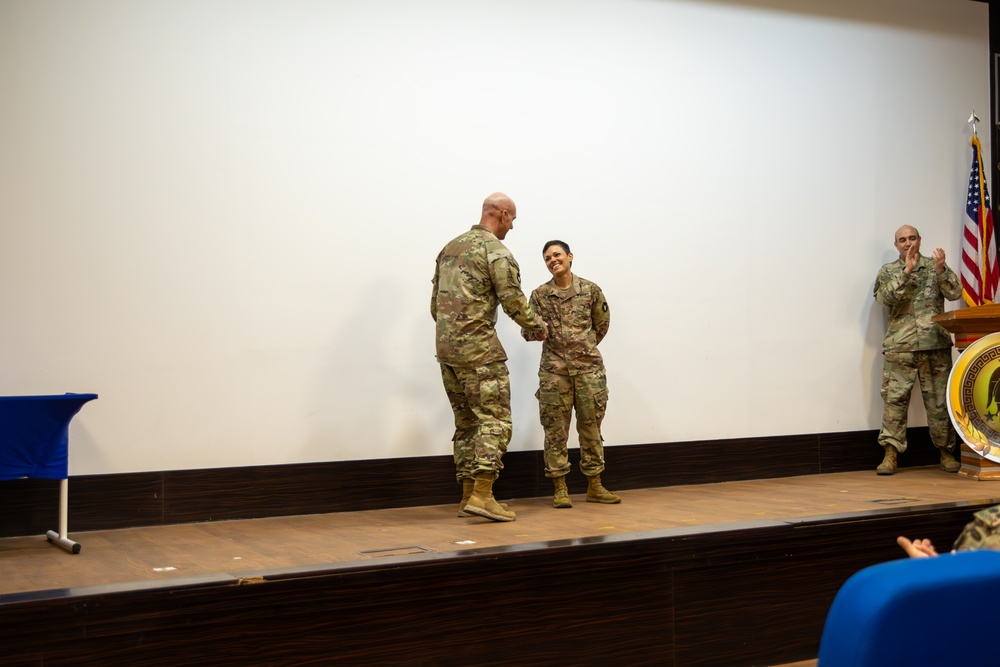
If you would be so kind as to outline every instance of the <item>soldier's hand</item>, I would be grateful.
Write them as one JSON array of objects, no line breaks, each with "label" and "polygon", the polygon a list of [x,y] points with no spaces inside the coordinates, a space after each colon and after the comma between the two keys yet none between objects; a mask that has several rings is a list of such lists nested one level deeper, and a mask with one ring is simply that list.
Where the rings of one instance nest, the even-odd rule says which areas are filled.
[{"label": "soldier's hand", "polygon": [[906,553],[910,558],[920,558],[935,557],[939,555],[929,539],[919,539],[912,542],[905,537],[901,536],[897,538],[897,543]]},{"label": "soldier's hand", "polygon": [[940,248],[936,248],[932,254],[932,258],[934,262],[934,269],[936,273],[940,275],[944,272],[946,264],[945,263],[945,252]]},{"label": "soldier's hand", "polygon": [[543,341],[547,339],[548,337],[548,325],[544,323],[545,329],[544,333],[539,334],[538,340],[542,340]]},{"label": "soldier's hand", "polygon": [[905,267],[904,269],[905,273],[910,274],[916,266],[919,260],[919,243],[913,243],[907,251],[905,259]]}]

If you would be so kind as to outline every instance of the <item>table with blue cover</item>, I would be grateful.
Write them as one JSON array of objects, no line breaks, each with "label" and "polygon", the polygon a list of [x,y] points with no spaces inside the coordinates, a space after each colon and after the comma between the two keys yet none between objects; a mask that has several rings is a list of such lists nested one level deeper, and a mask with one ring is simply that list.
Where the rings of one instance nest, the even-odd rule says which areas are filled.
[{"label": "table with blue cover", "polygon": [[86,403],[97,398],[97,394],[78,394],[69,393],[62,395],[22,396],[0,396],[0,481],[27,478],[60,480],[59,531],[47,531],[48,539],[71,553],[79,553],[80,545],[67,537],[68,511],[68,429],[70,421]]}]

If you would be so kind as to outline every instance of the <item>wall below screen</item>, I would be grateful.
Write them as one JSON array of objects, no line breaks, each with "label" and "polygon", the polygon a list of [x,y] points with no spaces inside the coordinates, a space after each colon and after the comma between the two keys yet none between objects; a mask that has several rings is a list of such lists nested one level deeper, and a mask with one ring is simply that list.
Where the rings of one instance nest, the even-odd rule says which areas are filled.
[{"label": "wall below screen", "polygon": [[[69,531],[113,529],[207,521],[256,518],[457,503],[460,494],[450,456],[376,460],[82,476],[70,478]],[[872,469],[881,461],[882,452],[875,444],[876,431],[855,432],[606,447],[607,468],[602,478],[614,490],[771,478]],[[0,483],[0,537],[43,534],[57,525],[58,482],[50,480],[17,480]],[[544,477],[541,452],[509,452],[504,458],[505,468],[494,490],[499,498],[526,498],[551,494],[551,482]],[[902,466],[931,465],[938,461],[926,428],[910,429],[908,451],[899,458]],[[578,450],[570,450],[574,468],[569,477],[570,493],[585,493],[585,481],[576,468]]]}]

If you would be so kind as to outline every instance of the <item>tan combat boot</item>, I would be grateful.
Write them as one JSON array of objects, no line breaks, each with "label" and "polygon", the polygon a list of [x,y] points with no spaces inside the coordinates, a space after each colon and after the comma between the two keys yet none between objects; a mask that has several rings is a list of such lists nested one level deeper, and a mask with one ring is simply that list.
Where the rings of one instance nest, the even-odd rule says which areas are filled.
[{"label": "tan combat boot", "polygon": [[948,473],[957,472],[961,467],[960,462],[955,459],[950,450],[944,448],[940,448],[940,469]]},{"label": "tan combat boot", "polygon": [[481,473],[475,477],[473,491],[464,508],[466,512],[487,518],[493,521],[509,522],[516,520],[516,513],[506,510],[498,504],[493,496],[492,487],[497,475],[489,473]]},{"label": "tan combat boot", "polygon": [[[469,499],[472,494],[475,480],[471,477],[463,478],[463,492],[457,516],[460,517],[466,517],[477,516],[470,512],[465,509]],[[502,509],[507,510],[509,506],[505,503],[499,502],[497,503]]]},{"label": "tan combat boot", "polygon": [[474,516],[465,510],[468,501],[472,494],[474,486],[474,479],[471,477],[467,477],[462,480],[463,490],[457,517],[463,517]]},{"label": "tan combat boot", "polygon": [[591,502],[607,504],[616,504],[621,502],[621,497],[612,493],[603,487],[599,475],[588,476],[588,489],[586,499],[587,502]]},{"label": "tan combat boot", "polygon": [[553,501],[553,506],[556,508],[572,508],[573,505],[568,493],[565,476],[561,476],[553,479],[555,489]]},{"label": "tan combat boot", "polygon": [[897,468],[897,449],[891,445],[884,445],[885,455],[881,464],[877,467],[876,471],[878,475],[891,475],[895,473]]}]

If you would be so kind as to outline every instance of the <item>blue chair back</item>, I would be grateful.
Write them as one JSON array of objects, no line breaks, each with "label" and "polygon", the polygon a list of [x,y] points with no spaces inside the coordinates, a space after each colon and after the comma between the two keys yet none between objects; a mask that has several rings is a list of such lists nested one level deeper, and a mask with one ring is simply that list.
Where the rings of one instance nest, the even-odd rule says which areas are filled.
[{"label": "blue chair back", "polygon": [[946,554],[933,558],[890,561],[861,570],[846,581],[835,598],[827,617],[820,645],[818,667],[979,667],[1000,666],[1000,641],[995,634],[1000,614],[1000,552],[983,550]]}]

